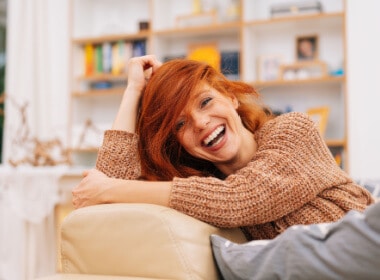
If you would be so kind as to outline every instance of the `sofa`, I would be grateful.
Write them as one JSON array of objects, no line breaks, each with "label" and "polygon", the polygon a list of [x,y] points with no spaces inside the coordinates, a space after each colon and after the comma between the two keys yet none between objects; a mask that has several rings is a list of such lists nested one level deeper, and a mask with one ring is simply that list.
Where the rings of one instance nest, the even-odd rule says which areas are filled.
[{"label": "sofa", "polygon": [[38,279],[44,280],[65,279],[173,279],[183,280],[190,279],[221,279],[220,275],[214,261],[210,243],[210,234],[217,234],[237,243],[242,243],[246,241],[244,234],[238,229],[220,229],[195,219],[170,208],[147,204],[104,204],[79,209],[72,212],[64,219],[61,228],[61,241],[60,248],[62,272]]}]

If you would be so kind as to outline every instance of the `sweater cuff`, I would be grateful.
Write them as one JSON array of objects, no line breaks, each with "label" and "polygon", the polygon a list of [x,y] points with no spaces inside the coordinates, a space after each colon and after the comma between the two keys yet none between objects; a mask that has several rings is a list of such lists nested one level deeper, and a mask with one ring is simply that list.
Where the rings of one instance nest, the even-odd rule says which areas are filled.
[{"label": "sweater cuff", "polygon": [[116,143],[133,144],[138,143],[139,138],[137,134],[125,131],[117,130],[107,130],[104,132],[103,147],[107,145],[104,144],[108,142]]}]

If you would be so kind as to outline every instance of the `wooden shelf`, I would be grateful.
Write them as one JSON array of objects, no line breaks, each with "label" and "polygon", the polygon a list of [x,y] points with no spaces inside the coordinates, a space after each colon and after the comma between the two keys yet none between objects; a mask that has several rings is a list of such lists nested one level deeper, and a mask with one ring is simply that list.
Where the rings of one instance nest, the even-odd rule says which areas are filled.
[{"label": "wooden shelf", "polygon": [[249,83],[251,84],[255,87],[257,88],[268,87],[280,87],[284,86],[301,85],[313,85],[327,83],[344,83],[345,81],[345,76],[327,76],[325,77],[320,78],[304,79],[284,80],[262,81],[256,81]]},{"label": "wooden shelf", "polygon": [[191,36],[195,34],[210,34],[214,35],[219,34],[224,34],[235,33],[238,35],[242,26],[241,21],[238,22],[220,23],[209,25],[195,26],[189,27],[177,28],[158,30],[153,30],[151,35],[155,35],[165,37],[182,36],[180,37]]},{"label": "wooden shelf", "polygon": [[79,92],[72,92],[72,96],[75,97],[83,97],[98,96],[117,95],[122,95],[124,92],[125,88],[123,87],[119,87],[115,88],[103,89],[85,91]]},{"label": "wooden shelf", "polygon": [[346,141],[343,139],[328,139],[325,141],[328,146],[331,147],[344,147],[342,148],[346,147]]},{"label": "wooden shelf", "polygon": [[76,38],[72,40],[73,45],[74,44],[80,45],[91,44],[99,44],[107,42],[114,42],[122,40],[125,41],[143,40],[148,38],[150,35],[150,31],[142,31],[137,33],[131,34],[121,34],[107,35],[95,37],[90,37]]},{"label": "wooden shelf", "polygon": [[246,26],[255,26],[264,25],[281,24],[289,22],[295,22],[298,24],[302,21],[324,21],[330,19],[340,19],[344,18],[344,13],[342,12],[337,12],[335,13],[317,13],[315,14],[303,15],[287,16],[274,18],[255,20],[248,21],[244,22],[245,27]]},{"label": "wooden shelf", "polygon": [[81,76],[77,77],[78,82],[79,81],[92,82],[111,81],[126,81],[127,79],[127,74],[113,75],[115,74],[105,73],[99,73],[101,74],[97,74],[89,76]]}]

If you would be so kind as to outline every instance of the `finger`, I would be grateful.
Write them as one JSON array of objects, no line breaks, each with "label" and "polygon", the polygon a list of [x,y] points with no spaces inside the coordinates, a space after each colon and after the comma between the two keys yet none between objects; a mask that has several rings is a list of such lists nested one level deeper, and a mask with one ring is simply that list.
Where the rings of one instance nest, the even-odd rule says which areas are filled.
[{"label": "finger", "polygon": [[156,72],[162,65],[162,62],[161,62],[157,60],[156,62],[152,67],[152,73]]},{"label": "finger", "polygon": [[153,71],[151,66],[150,68],[149,68],[145,70],[144,71],[144,76],[145,80],[149,80],[151,76]]},{"label": "finger", "polygon": [[86,202],[83,198],[79,193],[75,193],[75,195],[73,192],[72,204],[74,207],[76,209],[86,206]]},{"label": "finger", "polygon": [[162,63],[159,61],[155,55],[146,55],[141,57],[141,62],[142,60],[144,70],[151,68],[154,70],[152,71],[154,71],[160,67]]},{"label": "finger", "polygon": [[85,177],[89,174],[90,170],[85,170],[82,172],[82,176]]},{"label": "finger", "polygon": [[73,207],[76,209],[78,209],[82,207],[82,206],[79,202],[75,201],[73,201]]},{"label": "finger", "polygon": [[79,206],[79,197],[78,199],[77,195],[74,194],[74,191],[72,194],[72,204],[75,209],[77,209]]},{"label": "finger", "polygon": [[146,80],[149,80],[154,73],[155,72],[162,66],[162,63],[154,56],[150,56],[149,59],[148,64],[150,65],[145,65],[144,71],[144,75]]},{"label": "finger", "polygon": [[157,70],[162,64],[162,62],[158,60],[156,56],[155,55],[151,55],[149,58],[151,63],[152,70],[153,72]]}]

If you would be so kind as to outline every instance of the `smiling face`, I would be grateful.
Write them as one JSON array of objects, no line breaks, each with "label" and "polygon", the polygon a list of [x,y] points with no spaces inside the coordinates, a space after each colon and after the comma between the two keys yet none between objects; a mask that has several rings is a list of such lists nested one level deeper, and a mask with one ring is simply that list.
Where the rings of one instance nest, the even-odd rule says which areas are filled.
[{"label": "smiling face", "polygon": [[207,84],[203,84],[196,93],[194,93],[189,104],[183,110],[177,120],[175,129],[178,140],[184,149],[192,156],[212,162],[217,168],[227,175],[245,166],[252,158],[256,150],[256,144],[252,133],[244,127],[236,110],[238,107],[238,100],[234,97],[229,97],[222,94]]},{"label": "smiling face", "polygon": [[267,110],[260,103],[258,99],[259,95],[251,85],[236,81],[230,81],[208,64],[190,60],[179,59],[166,62],[154,73],[147,84],[141,101],[136,132],[139,136],[138,150],[141,164],[141,177],[148,180],[171,180],[175,177],[206,176],[224,177],[221,173],[228,175],[247,165],[255,153],[256,145],[253,135],[270,117]]}]

